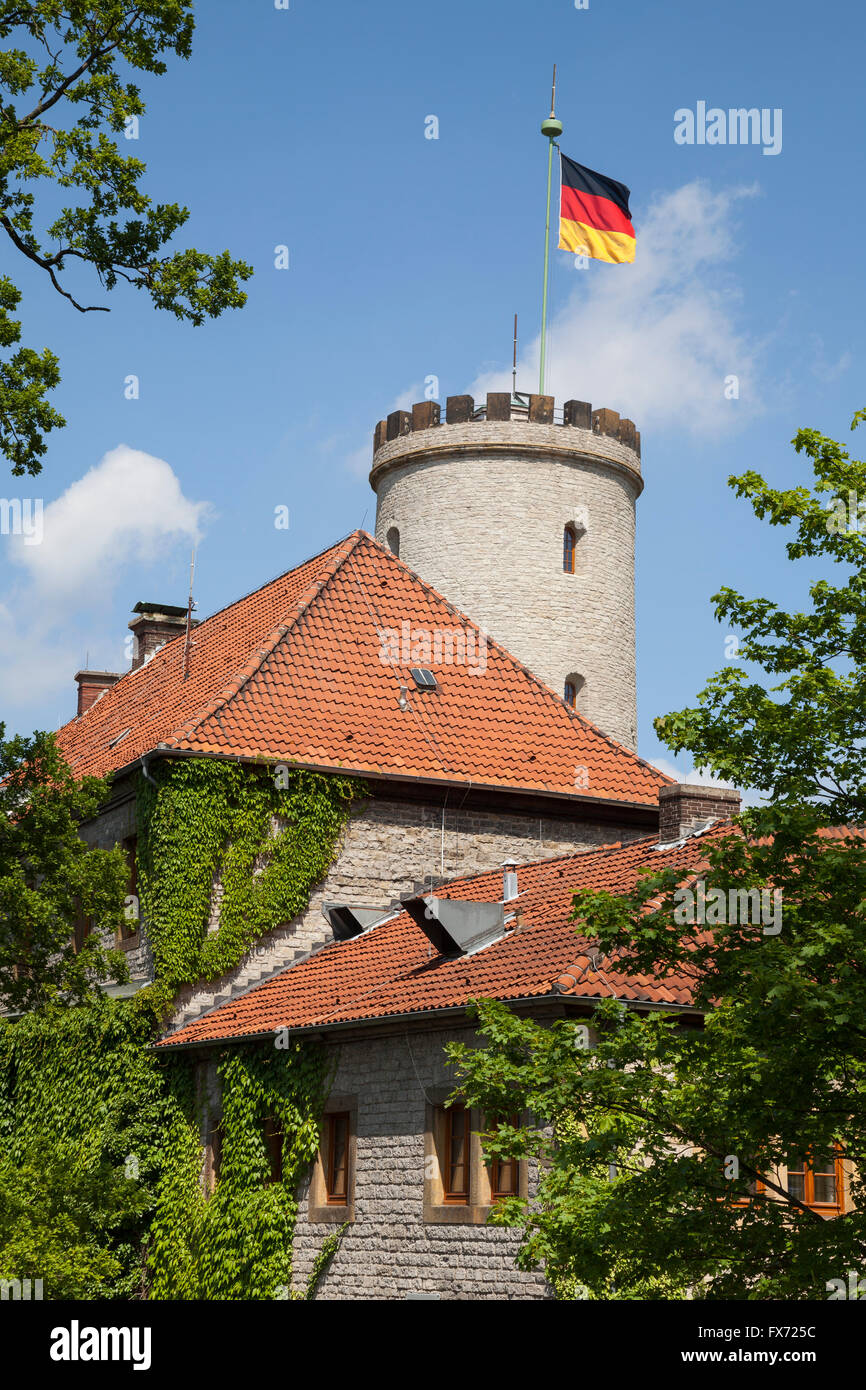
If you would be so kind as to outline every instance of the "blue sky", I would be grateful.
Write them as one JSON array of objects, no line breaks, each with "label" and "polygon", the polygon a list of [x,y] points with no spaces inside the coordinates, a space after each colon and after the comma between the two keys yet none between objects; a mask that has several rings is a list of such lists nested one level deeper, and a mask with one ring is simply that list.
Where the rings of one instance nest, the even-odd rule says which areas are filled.
[{"label": "blue sky", "polygon": [[[271,0],[210,0],[200,7],[192,60],[141,84],[150,105],[132,151],[147,163],[146,188],[156,200],[185,202],[193,213],[178,243],[231,252],[256,266],[247,306],[197,330],[155,312],[131,289],[89,299],[111,304],[112,313],[81,316],[7,250],[2,267],[23,287],[24,343],[59,353],[64,380],[54,399],[69,425],[52,437],[41,478],[3,481],[5,497],[41,497],[55,528],[39,548],[0,536],[0,715],[13,730],[55,726],[74,713],[73,672],[84,663],[122,670],[130,609],[137,600],[185,601],[191,532],[200,532],[195,593],[204,616],[362,524],[372,531],[376,507],[365,476],[373,424],[399,402],[422,396],[425,377],[438,376],[441,396],[508,382],[513,312],[520,314],[522,386],[535,389],[547,146],[540,134],[555,60],[565,153],[628,184],[638,240],[635,267],[576,266],[570,254],[552,254],[550,388],[631,415],[642,432],[645,491],[638,505],[637,597],[640,752],[660,756],[651,717],[691,702],[707,676],[724,662],[724,632],[712,620],[709,597],[721,584],[799,604],[807,575],[786,562],[782,534],[766,532],[726,487],[728,473],[754,467],[785,486],[805,476],[788,440],[805,424],[842,439],[863,396],[862,9],[851,3],[646,4],[637,0],[551,0],[421,4],[296,1],[279,11]],[[766,156],[758,145],[676,145],[673,113],[698,103],[782,110],[782,151]],[[290,269],[274,268],[275,246],[289,246]],[[724,378],[739,376],[739,399],[724,400]],[[274,528],[276,506],[289,506],[290,529]],[[140,399],[124,398],[126,376],[139,377]],[[439,139],[425,139],[427,116],[438,117]],[[133,498],[128,478],[141,476],[147,486]]]}]

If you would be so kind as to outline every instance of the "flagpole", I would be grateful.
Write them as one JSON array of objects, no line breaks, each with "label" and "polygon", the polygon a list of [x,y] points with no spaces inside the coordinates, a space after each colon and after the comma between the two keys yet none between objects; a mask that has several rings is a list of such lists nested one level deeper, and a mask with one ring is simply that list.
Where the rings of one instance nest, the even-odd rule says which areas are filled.
[{"label": "flagpole", "polygon": [[563,125],[555,116],[556,67],[554,63],[550,115],[542,122],[541,133],[549,139],[544,264],[541,335],[539,385],[539,394],[544,394],[545,382],[547,315],[549,268],[550,224],[550,213],[553,151],[556,137],[562,134]]}]

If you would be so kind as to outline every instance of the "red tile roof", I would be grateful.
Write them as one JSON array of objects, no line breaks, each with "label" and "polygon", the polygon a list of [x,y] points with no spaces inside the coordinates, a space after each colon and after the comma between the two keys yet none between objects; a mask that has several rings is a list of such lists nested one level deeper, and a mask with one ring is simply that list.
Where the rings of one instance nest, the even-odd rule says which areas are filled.
[{"label": "red tile roof", "polygon": [[[405,911],[360,936],[333,944],[165,1038],[158,1046],[195,1045],[267,1035],[281,1028],[316,1029],[388,1017],[425,1014],[462,1007],[473,997],[493,997],[504,1001],[538,999],[556,994],[591,999],[612,995],[634,1003],[688,1007],[692,995],[686,976],[623,975],[611,960],[599,959],[595,969],[570,914],[574,891],[584,889],[624,892],[634,887],[642,865],[698,870],[704,865],[706,841],[730,829],[730,822],[720,822],[704,834],[659,851],[655,838],[521,865],[518,871],[519,895],[512,906],[522,910],[525,925],[474,954],[447,958],[437,955],[422,930]],[[502,901],[502,870],[437,886],[436,896],[487,902]]]},{"label": "red tile roof", "polygon": [[[204,621],[194,632],[188,679],[183,679],[184,636],[169,641],[144,666],[128,673],[81,715],[59,730],[59,742],[75,773],[102,775],[127,767],[152,750],[280,761],[347,772],[460,783],[650,805],[657,803],[659,787],[670,779],[596,729],[591,722],[568,707],[502,647],[489,640],[485,670],[457,662],[435,666],[438,691],[418,692],[406,666],[383,663],[380,630],[464,631],[476,635],[479,629],[363,530],[359,532]],[[400,685],[408,687],[408,708],[399,708]]]}]

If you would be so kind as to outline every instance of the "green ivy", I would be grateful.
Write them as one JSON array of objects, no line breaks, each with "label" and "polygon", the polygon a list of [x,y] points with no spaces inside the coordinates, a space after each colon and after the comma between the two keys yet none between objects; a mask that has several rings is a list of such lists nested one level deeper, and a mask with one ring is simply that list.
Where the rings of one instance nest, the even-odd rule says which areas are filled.
[{"label": "green ivy", "polygon": [[345,1222],[335,1231],[324,1240],[322,1247],[315,1259],[303,1295],[297,1295],[307,1300],[314,1300],[320,1283],[338,1250],[349,1223]]},{"label": "green ivy", "polygon": [[[153,953],[157,977],[173,988],[200,979],[213,979],[237,965],[251,945],[265,932],[296,917],[307,907],[313,886],[326,876],[354,802],[366,789],[357,778],[324,776],[295,768],[282,769],[279,777],[266,767],[210,759],[164,759],[137,783],[138,866],[141,909]],[[208,924],[215,885],[221,888],[218,930],[208,934]]]},{"label": "green ivy", "polygon": [[16,1022],[0,1021],[0,1277],[43,1279],[45,1298],[140,1298],[146,1285],[145,1245],[159,1180],[166,1163],[164,1137],[172,1123],[172,1101],[164,1085],[163,1068],[148,1047],[156,1034],[155,1019],[129,1003],[98,998],[87,1005],[26,1015]]},{"label": "green ivy", "polygon": [[[277,1050],[255,1045],[228,1049],[218,1057],[223,1134],[220,1178],[212,1194],[204,1191],[203,1101],[194,1063],[185,1055],[167,1057],[151,1048],[179,985],[229,971],[264,932],[298,916],[331,865],[354,802],[367,790],[359,780],[285,768],[278,778],[266,767],[206,759],[161,760],[137,785],[139,895],[155,962],[156,983],[129,1001],[99,997],[79,1007],[47,1010],[0,1023],[0,1278],[42,1278],[45,1298],[259,1299],[311,1296],[339,1241],[326,1241],[304,1294],[291,1292],[293,1239],[299,1179],[319,1147],[319,1121],[330,1080],[326,1049],[308,1042]],[[284,1136],[282,1181],[271,1182],[264,1133],[264,1119],[278,1119]],[[214,885],[222,887],[218,931],[207,934]]]},{"label": "green ivy", "polygon": [[[207,1195],[202,1184],[201,1107],[183,1070],[172,1078],[179,1114],[169,1141],[175,1160],[160,1190],[151,1235],[152,1297],[162,1299],[269,1299],[292,1296],[292,1243],[297,1211],[297,1188],[304,1171],[315,1156],[319,1142],[319,1122],[332,1074],[325,1050],[319,1045],[301,1042],[279,1051],[252,1045],[224,1051],[218,1065],[222,1099],[222,1153],[219,1179],[213,1192]],[[283,1133],[282,1181],[271,1181],[263,1124],[268,1117],[277,1120]]]},{"label": "green ivy", "polygon": [[[298,1185],[318,1146],[320,1118],[333,1071],[323,1046],[299,1042],[286,1049],[246,1046],[222,1052],[217,1067],[222,1093],[222,1160],[219,1183],[210,1195],[204,1190],[203,1098],[189,1057],[166,1057],[150,1048],[158,1027],[137,1002],[105,1000],[0,1024],[0,1277],[42,1279],[47,1299],[265,1299],[313,1295],[290,1293]],[[264,1119],[276,1118],[284,1134],[282,1181],[272,1183],[264,1136]],[[314,1269],[316,1283],[337,1247],[327,1241]]]}]

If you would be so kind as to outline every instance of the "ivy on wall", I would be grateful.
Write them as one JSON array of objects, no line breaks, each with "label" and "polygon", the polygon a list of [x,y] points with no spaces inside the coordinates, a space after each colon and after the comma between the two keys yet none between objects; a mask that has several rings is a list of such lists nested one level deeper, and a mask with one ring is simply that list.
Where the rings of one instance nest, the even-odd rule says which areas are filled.
[{"label": "ivy on wall", "polygon": [[[280,1050],[254,1045],[224,1051],[217,1064],[222,1096],[222,1161],[216,1190],[208,1194],[204,1184],[206,1092],[192,1060],[155,1053],[148,1047],[158,1034],[155,1019],[131,1001],[101,999],[73,1009],[0,1022],[0,1278],[42,1279],[46,1299],[265,1299],[313,1295],[291,1290],[293,1241],[299,1180],[318,1149],[320,1118],[332,1074],[327,1049],[305,1041]],[[281,1181],[272,1181],[264,1131],[265,1118],[277,1121],[283,1136]],[[333,1252],[333,1241],[315,1263],[316,1280]]]},{"label": "ivy on wall", "polygon": [[[157,978],[172,988],[201,978],[212,979],[237,965],[254,941],[268,930],[296,917],[308,904],[311,890],[327,873],[355,801],[366,789],[357,778],[325,776],[289,767],[277,778],[268,768],[203,758],[161,760],[147,779],[140,775],[137,787],[138,862],[140,902],[152,948]],[[219,903],[218,929],[208,931],[215,887]]]},{"label": "ivy on wall", "polygon": [[[262,933],[296,917],[308,904],[312,888],[326,876],[353,805],[366,789],[359,780],[286,769],[278,779],[266,768],[208,759],[163,759],[137,787],[139,897],[154,956],[157,984],[128,1001],[98,997],[76,1008],[54,1008],[0,1023],[0,1278],[43,1279],[44,1298],[260,1299],[312,1296],[342,1233],[328,1238],[304,1294],[292,1290],[292,1250],[299,1180],[318,1148],[320,1118],[331,1079],[327,1049],[305,1041],[280,1050],[258,1045],[225,1049],[216,1062],[222,1100],[220,1177],[213,1192],[205,1191],[203,1128],[208,1102],[202,1063],[150,1050],[178,985],[229,971]],[[283,1136],[281,1179],[273,1182],[265,1140],[264,1120],[276,1122]],[[217,931],[208,932],[216,885],[219,910]]]},{"label": "ivy on wall", "polygon": [[[151,1234],[152,1297],[162,1299],[269,1299],[290,1296],[292,1277],[292,1242],[297,1212],[297,1187],[318,1148],[320,1118],[332,1074],[327,1054],[321,1046],[303,1042],[278,1051],[253,1044],[225,1051],[218,1064],[222,1106],[220,1173],[214,1192],[207,1194],[200,1180],[203,1154],[199,1138],[203,1104],[201,1094],[195,1095],[182,1061],[172,1080],[178,1108],[169,1144],[174,1159],[159,1192]],[[273,1181],[265,1141],[265,1120],[274,1121],[282,1134],[282,1179]]]}]

